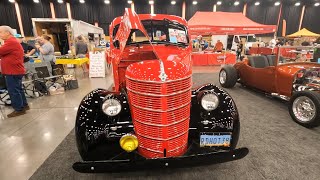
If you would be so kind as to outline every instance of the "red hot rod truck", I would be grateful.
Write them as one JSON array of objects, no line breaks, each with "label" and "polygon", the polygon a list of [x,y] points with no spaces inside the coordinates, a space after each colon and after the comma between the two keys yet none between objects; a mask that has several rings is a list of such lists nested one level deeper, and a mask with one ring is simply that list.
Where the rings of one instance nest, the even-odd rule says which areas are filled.
[{"label": "red hot rod truck", "polygon": [[96,89],[84,97],[79,106],[76,119],[75,131],[78,149],[83,161],[74,163],[73,168],[80,172],[108,172],[167,167],[182,167],[226,162],[243,158],[249,153],[247,148],[236,149],[240,128],[239,115],[233,99],[222,89],[212,84],[208,84],[192,89],[192,65],[190,57],[191,48],[188,31],[187,22],[180,17],[168,15],[138,15],[130,9],[126,9],[123,16],[114,19],[110,26],[110,56],[113,68],[114,84],[113,91],[102,89]]}]

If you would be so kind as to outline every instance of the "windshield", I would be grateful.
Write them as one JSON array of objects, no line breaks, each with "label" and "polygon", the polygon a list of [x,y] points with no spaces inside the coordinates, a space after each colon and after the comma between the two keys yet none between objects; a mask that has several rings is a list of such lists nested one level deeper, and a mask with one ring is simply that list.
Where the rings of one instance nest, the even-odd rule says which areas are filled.
[{"label": "windshield", "polygon": [[[155,44],[162,44],[175,45],[179,46],[186,47],[189,45],[189,39],[187,33],[187,29],[184,25],[165,19],[163,20],[145,20],[141,21],[148,34],[149,37],[151,38],[150,41]],[[139,30],[132,30],[128,39],[127,44],[127,45],[136,44],[149,43],[149,39]],[[116,26],[115,26],[113,34],[116,35],[119,25],[118,25]]]},{"label": "windshield", "polygon": [[317,62],[318,60],[314,58],[314,53],[315,47],[307,46],[282,46],[284,47],[280,47],[279,55],[280,54],[279,64],[285,64],[299,62]]},{"label": "windshield", "polygon": [[[247,42],[256,42],[257,41],[255,36],[249,35],[248,38]],[[240,36],[240,39],[244,39],[242,38],[247,39],[247,36]]]}]

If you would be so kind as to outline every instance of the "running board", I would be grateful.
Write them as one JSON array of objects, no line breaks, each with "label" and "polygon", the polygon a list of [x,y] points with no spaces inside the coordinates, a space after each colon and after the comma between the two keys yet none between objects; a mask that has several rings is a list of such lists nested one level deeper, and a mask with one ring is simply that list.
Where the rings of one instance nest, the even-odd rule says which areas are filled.
[{"label": "running board", "polygon": [[232,151],[224,152],[216,152],[200,154],[187,156],[174,157],[168,158],[148,159],[130,160],[132,159],[119,160],[93,161],[77,162],[73,164],[73,170],[83,173],[94,173],[117,172],[125,172],[139,170],[159,169],[166,168],[180,168],[196,166],[200,166],[227,162],[241,159],[245,157],[249,152],[249,148],[240,148]]},{"label": "running board", "polygon": [[271,96],[274,97],[279,98],[286,101],[289,101],[291,99],[287,96],[278,94],[279,93],[271,93]]}]

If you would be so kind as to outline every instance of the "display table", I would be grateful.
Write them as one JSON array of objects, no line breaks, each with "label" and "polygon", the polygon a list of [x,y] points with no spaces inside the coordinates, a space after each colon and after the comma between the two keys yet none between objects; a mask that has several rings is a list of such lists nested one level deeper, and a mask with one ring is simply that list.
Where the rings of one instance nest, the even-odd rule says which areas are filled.
[{"label": "display table", "polygon": [[[260,54],[269,55],[273,53],[273,49],[268,47],[251,47],[249,53],[249,54],[253,55],[251,54]],[[276,52],[275,50],[274,52]]]},{"label": "display table", "polygon": [[56,59],[55,65],[56,64],[69,64],[80,65],[80,66],[85,63],[88,63],[89,61],[89,59],[87,58],[79,58],[75,59]]},{"label": "display table", "polygon": [[236,62],[236,55],[231,53],[209,53],[203,52],[197,53],[199,52],[194,52],[193,54],[192,52],[192,57],[193,65],[196,66],[214,65],[229,64],[235,64]]}]

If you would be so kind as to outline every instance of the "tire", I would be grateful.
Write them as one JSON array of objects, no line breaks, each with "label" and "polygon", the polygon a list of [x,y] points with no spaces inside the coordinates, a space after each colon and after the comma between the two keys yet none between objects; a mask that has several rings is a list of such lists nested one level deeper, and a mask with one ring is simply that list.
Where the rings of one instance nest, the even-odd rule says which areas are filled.
[{"label": "tire", "polygon": [[[312,91],[303,91],[299,92],[296,92],[291,98],[289,102],[289,111],[290,115],[294,121],[301,125],[305,127],[310,128],[316,127],[320,125],[320,93]],[[307,107],[310,110],[306,110]],[[303,114],[301,115],[299,117],[299,114]]]},{"label": "tire", "polygon": [[[237,81],[238,77],[237,70],[231,65],[226,65],[220,70],[219,77],[219,82],[222,87],[226,88],[230,88],[234,87]],[[223,74],[224,73],[226,74]]]}]

